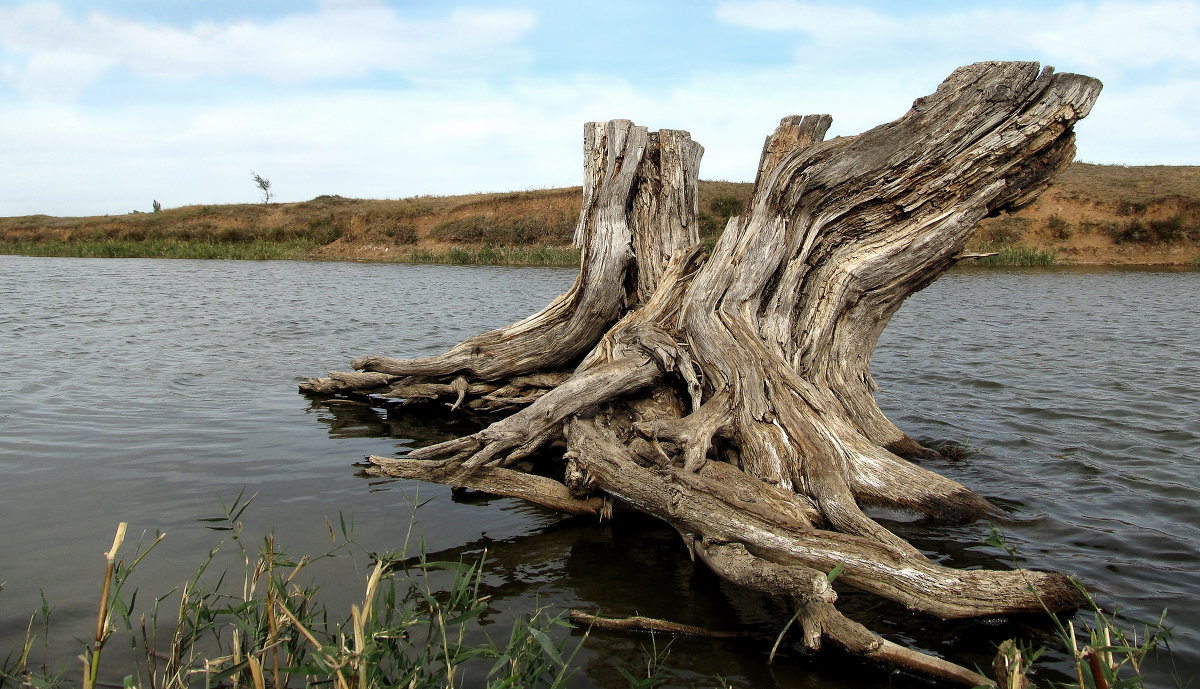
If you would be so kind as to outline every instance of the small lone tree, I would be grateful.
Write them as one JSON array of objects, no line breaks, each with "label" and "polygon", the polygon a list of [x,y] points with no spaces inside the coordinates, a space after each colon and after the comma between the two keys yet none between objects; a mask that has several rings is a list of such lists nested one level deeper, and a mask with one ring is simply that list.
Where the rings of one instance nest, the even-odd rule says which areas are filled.
[{"label": "small lone tree", "polygon": [[251,170],[252,178],[263,194],[263,204],[269,203],[272,194],[270,190],[271,186],[271,182],[266,178]]}]

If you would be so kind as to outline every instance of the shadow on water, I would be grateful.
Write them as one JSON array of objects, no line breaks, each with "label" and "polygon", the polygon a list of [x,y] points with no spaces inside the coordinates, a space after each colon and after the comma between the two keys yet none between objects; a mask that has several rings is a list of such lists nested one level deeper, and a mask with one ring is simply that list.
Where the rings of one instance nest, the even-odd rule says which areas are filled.
[{"label": "shadow on water", "polygon": [[[645,668],[655,646],[666,651],[661,671],[669,686],[706,686],[722,678],[732,686],[789,688],[794,687],[929,686],[927,681],[886,670],[829,647],[815,655],[786,640],[773,664],[768,664],[769,651],[791,615],[785,603],[725,582],[704,566],[691,560],[685,544],[669,525],[640,513],[625,513],[601,524],[583,517],[565,517],[523,534],[496,539],[487,536],[486,525],[497,509],[549,513],[536,506],[466,490],[452,494],[455,504],[475,506],[483,533],[477,538],[425,555],[432,561],[474,561],[487,558],[481,593],[489,598],[490,610],[483,623],[503,625],[517,615],[544,605],[554,610],[576,609],[609,617],[643,615],[715,630],[739,632],[746,638],[729,640],[675,638],[608,631],[592,631],[577,662],[582,671],[575,684],[580,687],[625,687],[619,667],[636,673]],[[1035,615],[978,621],[943,621],[911,614],[903,606],[841,587],[839,608],[847,615],[897,642],[918,647],[968,666],[989,667],[997,643],[1018,636],[1045,643],[1045,619]],[[395,440],[398,452],[468,434],[486,426],[486,416],[452,417],[436,404],[397,406],[385,414],[365,405],[334,403],[314,397],[309,404],[333,437],[386,437]],[[1009,563],[981,542],[989,534],[986,525],[947,526],[880,520],[943,565],[964,568],[1011,568]],[[371,490],[407,489],[407,481],[372,477],[361,471],[357,475],[371,483]],[[1050,669],[1052,679],[1067,679]]]},{"label": "shadow on water", "polygon": [[384,413],[371,406],[351,401],[327,400],[314,395],[306,395],[309,399],[309,411],[317,414],[318,421],[326,426],[330,437],[334,439],[361,438],[396,438],[398,448],[402,450],[433,444],[476,432],[489,424],[489,418],[464,410],[448,413],[447,408],[432,404],[395,407]]}]

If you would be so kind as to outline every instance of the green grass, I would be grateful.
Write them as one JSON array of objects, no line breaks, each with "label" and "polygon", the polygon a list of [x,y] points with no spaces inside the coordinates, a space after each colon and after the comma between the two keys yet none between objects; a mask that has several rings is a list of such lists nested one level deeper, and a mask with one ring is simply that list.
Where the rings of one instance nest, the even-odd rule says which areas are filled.
[{"label": "green grass", "polygon": [[305,238],[280,241],[257,239],[245,241],[193,240],[169,238],[153,239],[96,239],[72,241],[28,241],[14,240],[0,241],[0,254],[93,258],[151,258],[277,260],[309,258],[320,243]]},{"label": "green grass", "polygon": [[[421,554],[364,552],[343,519],[339,519],[341,542],[332,523],[328,524],[333,549],[315,557],[289,558],[270,533],[256,544],[244,538],[241,517],[254,497],[244,499],[244,490],[218,516],[197,520],[230,539],[207,552],[193,578],[160,596],[139,596],[133,585],[136,567],[164,539],[161,533],[126,557],[120,557],[126,524],[119,525],[102,580],[95,636],[80,640],[82,670],[47,669],[47,642],[37,636],[50,634],[51,607],[46,603],[30,617],[24,644],[0,661],[0,688],[94,689],[102,679],[124,677],[123,686],[162,689],[227,686],[245,689],[327,686],[332,689],[425,688],[464,686],[469,673],[471,685],[491,688],[566,687],[574,671],[572,662],[583,641],[572,642],[565,617],[540,609],[519,616],[507,629],[498,629],[485,618],[490,602],[480,592],[486,562],[431,562]],[[363,596],[341,618],[324,606],[308,573],[313,562],[332,558],[345,562],[341,580],[359,580],[363,557],[370,560]],[[235,561],[233,571],[215,572],[217,560]]]},{"label": "green grass", "polygon": [[[197,572],[174,589],[157,596],[140,596],[134,585],[137,567],[166,536],[143,537],[132,554],[121,555],[127,524],[121,523],[106,558],[94,636],[73,641],[83,647],[75,670],[48,667],[52,610],[47,600],[30,616],[23,645],[0,659],[0,689],[93,689],[104,686],[186,689],[217,686],[250,689],[327,686],[333,689],[432,688],[474,686],[501,689],[570,686],[575,656],[586,639],[572,642],[566,617],[540,608],[518,617],[505,629],[486,619],[491,603],[481,590],[487,562],[438,562],[406,554],[416,512],[398,552],[370,553],[354,542],[353,522],[339,516],[337,527],[327,521],[331,550],[315,556],[289,557],[270,533],[254,542],[245,538],[241,519],[253,500],[242,490],[217,516],[195,520],[227,538],[203,555]],[[1097,687],[1144,689],[1143,667],[1147,658],[1161,650],[1170,651],[1170,632],[1164,616],[1156,622],[1137,622],[1105,610],[1081,587],[1093,617],[1079,627],[1048,612],[1057,632],[1057,645],[1074,660],[1075,679],[1051,686],[1090,689]],[[359,578],[366,558],[369,563],[363,596],[341,617],[324,605],[309,573],[314,562],[342,563],[341,581]],[[660,650],[653,638],[644,678],[618,668],[630,687],[660,687],[669,644]],[[1000,652],[1019,675],[1033,671],[1043,650],[1014,639],[1001,644]],[[987,545],[1003,549],[1020,570],[1018,555],[993,526]],[[218,561],[234,562],[233,568],[217,573]],[[109,678],[123,678],[121,684],[100,684]]]},{"label": "green grass", "polygon": [[998,249],[988,248],[981,249],[985,252],[998,251],[995,255],[976,260],[976,265],[991,267],[1026,267],[1062,265],[1057,256],[1057,252],[1053,249],[1044,249],[1020,246],[1005,246]]},{"label": "green grass", "polygon": [[[1171,631],[1166,622],[1166,611],[1155,621],[1135,620],[1120,614],[1120,610],[1104,611],[1081,583],[1073,581],[1087,601],[1087,612],[1091,613],[1091,620],[1086,620],[1077,628],[1072,619],[1065,623],[1041,603],[1054,627],[1060,649],[1067,652],[1073,661],[1075,673],[1074,682],[1048,684],[1061,689],[1146,689],[1143,667],[1148,657],[1161,651],[1170,652]],[[1044,648],[1029,646],[1015,639],[1000,644],[999,654],[1008,657],[1015,674],[1025,675],[1033,672]],[[1023,572],[1017,551],[1007,543],[995,526],[990,526],[991,533],[984,544],[1005,550],[1017,570]],[[1176,684],[1184,686],[1179,677],[1175,677]],[[1012,686],[1027,686],[1015,682]]]},{"label": "green grass", "polygon": [[402,257],[406,262],[432,264],[489,265],[564,267],[578,267],[580,263],[579,250],[569,247],[539,245],[529,246],[505,246],[485,245],[483,246],[455,246],[444,250],[434,251],[423,249],[412,249],[406,259]]},{"label": "green grass", "polygon": [[[48,240],[44,241],[0,240],[0,254],[95,258],[145,258],[279,260],[311,259],[323,244],[321,240],[308,238],[277,240],[258,238],[242,241],[224,241],[209,239],[158,238],[137,240],[125,239],[95,239],[64,241]],[[579,251],[571,247],[544,245],[505,245],[485,244],[481,246],[466,245],[437,250],[412,248],[408,252],[398,251],[392,261],[427,264],[489,265],[558,267],[579,267]],[[1061,264],[1054,249],[1041,249],[1018,246],[1005,246],[998,249],[997,255],[978,260],[977,265],[997,267],[1051,266]],[[708,239],[715,242],[715,236]]]},{"label": "green grass", "polygon": [[[94,258],[142,258],[288,260],[314,258],[323,241],[308,239],[228,241],[164,238],[139,240],[117,239],[99,239],[60,241],[50,240],[44,241],[0,240],[0,254]],[[441,250],[413,249],[395,252],[393,261],[438,264],[579,267],[579,251],[570,247],[541,245],[519,246],[502,246],[487,244],[481,246],[456,246]]]}]

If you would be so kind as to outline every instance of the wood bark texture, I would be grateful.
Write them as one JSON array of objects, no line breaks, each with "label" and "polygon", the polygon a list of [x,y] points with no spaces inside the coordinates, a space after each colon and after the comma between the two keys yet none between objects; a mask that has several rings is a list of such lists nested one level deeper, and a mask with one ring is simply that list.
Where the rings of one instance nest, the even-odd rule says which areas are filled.
[{"label": "wood bark texture", "polygon": [[1024,63],[979,63],[958,69],[900,119],[852,137],[824,140],[830,116],[785,117],[764,145],[747,215],[732,219],[708,258],[699,249],[696,185],[702,148],[684,131],[648,131],[623,119],[584,126],[584,200],[575,237],[582,252],[582,269],[571,290],[520,323],[468,339],[440,356],[410,360],[368,356],[351,362],[356,371],[305,380],[306,392],[386,407],[441,399],[453,409],[513,412],[475,434],[412,451],[402,458],[370,457],[375,473],[512,495],[567,513],[609,516],[615,506],[642,510],[675,526],[695,556],[729,581],[789,600],[795,606],[803,644],[816,649],[824,639],[881,662],[951,682],[978,686],[992,681],[947,661],[891,643],[839,614],[827,573],[839,567],[838,582],[940,618],[986,617],[1077,606],[1081,594],[1065,575],[1026,571],[963,571],[939,565],[864,513],[863,507],[882,506],[941,520],[1005,519],[1005,513],[976,493],[909,460],[936,455],[890,423],[875,403],[869,365],[880,334],[902,302],[964,258],[963,246],[980,218],[1029,204],[1075,156],[1073,124],[1088,113],[1102,86],[1097,80]]}]

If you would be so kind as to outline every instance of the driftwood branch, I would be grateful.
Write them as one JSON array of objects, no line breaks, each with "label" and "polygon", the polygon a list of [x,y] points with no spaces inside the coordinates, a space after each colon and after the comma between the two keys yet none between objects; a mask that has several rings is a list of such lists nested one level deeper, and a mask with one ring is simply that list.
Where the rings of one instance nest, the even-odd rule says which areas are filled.
[{"label": "driftwood branch", "polygon": [[732,632],[706,629],[701,627],[641,616],[634,616],[622,618],[612,618],[602,617],[571,609],[568,615],[569,620],[578,626],[590,628],[617,631],[652,632],[678,636],[719,639],[728,639],[747,638],[747,634],[740,632]]}]

